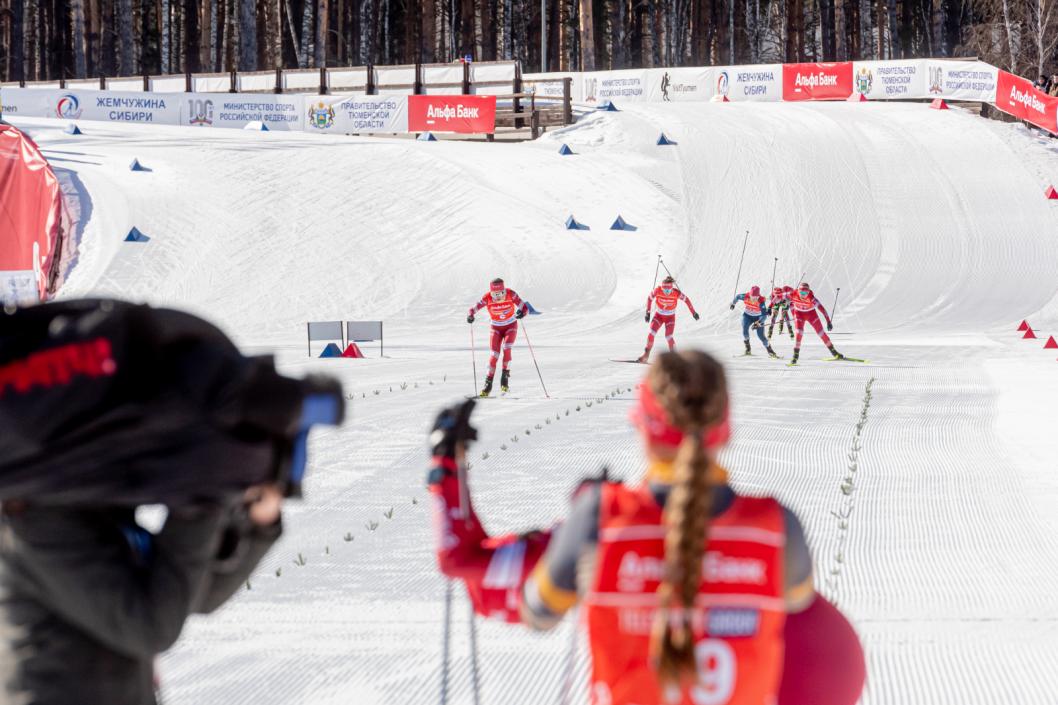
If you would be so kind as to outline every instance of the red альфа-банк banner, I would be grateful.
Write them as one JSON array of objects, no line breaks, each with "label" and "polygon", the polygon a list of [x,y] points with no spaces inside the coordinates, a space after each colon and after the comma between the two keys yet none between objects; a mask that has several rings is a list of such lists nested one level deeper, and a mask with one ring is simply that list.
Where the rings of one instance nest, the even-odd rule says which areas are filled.
[{"label": "red \u0430\u043b\u044c\u0444\u0430-\u0431\u0430\u043d\u043a banner", "polygon": [[995,104],[998,109],[1043,128],[1053,133],[1058,132],[1058,97],[1050,96],[1034,87],[1029,81],[1004,71],[1000,70],[998,74]]},{"label": "red \u0430\u043b\u044c\u0444\u0430-\u0431\u0430\u043d\u043a banner", "polygon": [[782,69],[783,81],[783,101],[828,100],[845,100],[853,93],[853,62],[838,62],[836,63],[808,63],[784,64]]},{"label": "red \u0430\u043b\u044c\u0444\u0430-\u0431\u0430\u043d\u043a banner", "polygon": [[490,134],[495,132],[496,96],[454,95],[410,95],[408,99],[408,131],[413,132],[444,132]]}]

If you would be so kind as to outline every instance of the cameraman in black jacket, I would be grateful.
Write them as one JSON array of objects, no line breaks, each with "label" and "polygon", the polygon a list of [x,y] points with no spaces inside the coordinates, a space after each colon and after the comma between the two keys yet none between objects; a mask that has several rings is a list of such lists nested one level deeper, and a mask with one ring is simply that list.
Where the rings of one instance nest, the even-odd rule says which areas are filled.
[{"label": "cameraman in black jacket", "polygon": [[[155,705],[158,684],[153,665],[157,655],[174,645],[189,614],[213,612],[244,585],[252,570],[281,534],[282,499],[299,493],[308,429],[315,423],[339,423],[344,412],[340,386],[327,378],[292,380],[277,374],[268,358],[244,358],[218,330],[187,314],[105,301],[43,305],[13,315],[0,313],[0,687],[0,705]],[[156,535],[136,523],[137,505],[164,504],[168,514]],[[105,351],[95,360],[90,350]]]}]

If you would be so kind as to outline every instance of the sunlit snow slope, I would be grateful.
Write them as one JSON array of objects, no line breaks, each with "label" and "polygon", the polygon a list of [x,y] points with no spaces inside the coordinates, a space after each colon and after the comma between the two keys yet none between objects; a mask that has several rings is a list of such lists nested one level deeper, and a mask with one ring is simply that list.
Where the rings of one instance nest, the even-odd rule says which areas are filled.
[{"label": "sunlit snow slope", "polygon": [[[681,309],[676,341],[707,348],[729,363],[736,435],[724,458],[739,489],[777,494],[802,516],[815,557],[817,586],[851,615],[868,650],[870,705],[1053,705],[1058,688],[1058,420],[1058,362],[1041,341],[1022,341],[1013,328],[1026,317],[1041,334],[1058,333],[1058,204],[1044,200],[1043,187],[1058,180],[1058,149],[1022,128],[916,104],[728,104],[643,105],[592,115],[535,143],[521,145],[349,138],[82,124],[85,136],[68,137],[57,122],[20,120],[81,198],[81,250],[63,295],[104,294],[185,306],[217,320],[251,350],[275,349],[284,370],[338,373],[354,398],[351,424],[316,436],[307,499],[288,509],[285,537],[237,599],[212,618],[194,621],[161,668],[167,703],[432,703],[438,700],[443,582],[433,568],[424,468],[424,434],[434,410],[473,391],[483,373],[485,324],[475,325],[478,380],[473,380],[466,309],[498,274],[545,314],[525,320],[513,361],[513,397],[480,405],[481,441],[472,455],[474,495],[489,529],[499,532],[547,524],[564,514],[571,486],[603,464],[633,482],[642,460],[625,418],[641,368],[609,361],[639,355],[645,338],[642,308],[660,253],[703,317],[696,324]],[[746,231],[750,233],[740,285],[796,282],[802,273],[829,307],[840,286],[834,342],[869,365],[823,363],[824,349],[809,333],[799,369],[757,355],[742,359],[736,313],[728,311]],[[567,621],[555,634],[537,635],[499,625],[479,623],[483,704],[557,704],[567,682],[582,703],[586,658]],[[305,357],[305,320],[384,318],[387,358],[327,361]],[[453,703],[471,703],[465,606],[459,601],[453,635]],[[873,391],[852,472],[849,459],[869,380]],[[551,398],[546,398],[524,342],[529,334]],[[120,242],[132,225],[152,238],[147,244]],[[619,213],[636,232],[608,230]],[[592,230],[565,231],[570,213]],[[788,357],[790,339],[777,336],[774,346]],[[153,171],[128,172],[133,156]],[[656,146],[661,131],[679,144]],[[577,155],[556,153],[564,141]]]}]

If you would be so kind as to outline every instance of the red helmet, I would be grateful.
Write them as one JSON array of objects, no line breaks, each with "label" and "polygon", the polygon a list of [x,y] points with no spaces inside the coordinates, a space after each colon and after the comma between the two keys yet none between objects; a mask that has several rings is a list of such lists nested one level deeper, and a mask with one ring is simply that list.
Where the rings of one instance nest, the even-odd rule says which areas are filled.
[{"label": "red helmet", "polygon": [[755,285],[753,286],[752,286],[750,290],[750,294],[753,296],[760,296],[760,287]]},{"label": "red helmet", "polygon": [[504,281],[500,278],[496,278],[490,282],[490,291],[504,291],[505,287]]}]

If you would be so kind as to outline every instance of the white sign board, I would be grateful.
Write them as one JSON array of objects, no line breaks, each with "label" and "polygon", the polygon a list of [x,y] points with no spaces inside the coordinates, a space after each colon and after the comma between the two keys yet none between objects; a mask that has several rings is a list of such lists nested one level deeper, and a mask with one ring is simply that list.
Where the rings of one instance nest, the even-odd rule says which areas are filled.
[{"label": "white sign board", "polygon": [[180,125],[242,129],[250,122],[261,122],[271,130],[287,131],[302,130],[304,123],[304,97],[299,95],[292,96],[264,94],[245,95],[241,94],[187,93],[170,97],[180,100]]},{"label": "white sign board", "polygon": [[338,96],[328,95],[324,96],[310,96],[305,99],[305,131],[347,134],[386,133],[407,133],[408,126],[407,97],[391,95],[352,95]]},{"label": "white sign board", "polygon": [[996,98],[996,88],[998,80],[998,69],[983,62],[954,61],[946,60],[925,60],[926,83],[928,94],[924,97],[940,97],[955,100],[994,102]]},{"label": "white sign board", "polygon": [[900,99],[917,99],[927,97],[925,63],[919,60],[907,61],[858,61],[853,63],[853,93],[861,93],[871,100]]},{"label": "white sign board", "polygon": [[725,96],[732,101],[778,101],[782,99],[782,68],[780,64],[718,67],[712,73],[710,97],[718,95]]},{"label": "white sign board", "polygon": [[180,123],[180,107],[178,99],[174,95],[125,91],[116,92],[75,89],[68,90],[5,88],[1,91],[5,113],[31,117],[46,117],[70,120],[87,120],[175,125]]}]

